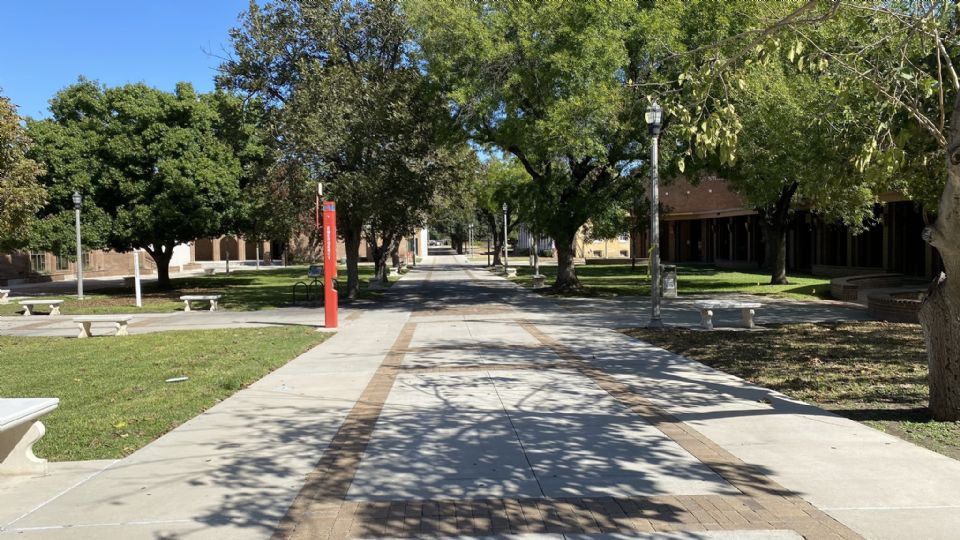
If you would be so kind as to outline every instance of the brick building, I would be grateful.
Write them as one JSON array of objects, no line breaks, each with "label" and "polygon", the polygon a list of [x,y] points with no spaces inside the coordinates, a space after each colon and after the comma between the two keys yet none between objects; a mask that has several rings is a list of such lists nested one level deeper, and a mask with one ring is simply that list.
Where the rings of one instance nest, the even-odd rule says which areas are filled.
[{"label": "brick building", "polygon": [[[884,272],[894,272],[930,278],[943,267],[935,251],[920,238],[925,225],[923,215],[916,204],[897,194],[888,194],[881,197],[875,208],[876,224],[862,234],[854,235],[843,224],[826,222],[813,213],[801,209],[794,213],[787,237],[787,263],[788,271],[831,276]],[[666,262],[705,263],[728,268],[758,269],[765,262],[765,243],[757,212],[747,206],[743,199],[731,190],[725,180],[713,178],[705,180],[694,186],[682,180],[662,187],[661,244],[661,259]],[[647,254],[648,243],[646,231],[641,231],[634,243],[638,254]]]}]

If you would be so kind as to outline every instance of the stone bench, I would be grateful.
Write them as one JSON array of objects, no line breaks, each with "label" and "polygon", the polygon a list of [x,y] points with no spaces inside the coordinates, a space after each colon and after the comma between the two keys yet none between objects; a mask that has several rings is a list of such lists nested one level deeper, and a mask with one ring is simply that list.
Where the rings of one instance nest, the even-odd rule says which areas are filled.
[{"label": "stone bench", "polygon": [[701,327],[708,330],[713,330],[713,316],[715,310],[726,309],[737,309],[741,310],[741,319],[744,327],[753,329],[755,326],[753,318],[756,310],[763,306],[759,303],[753,302],[746,302],[727,300],[720,300],[716,301],[698,301],[692,305],[701,312]]},{"label": "stone bench", "polygon": [[216,269],[214,268],[204,268],[203,271],[205,275],[214,275],[216,271]]},{"label": "stone bench", "polygon": [[61,299],[51,299],[43,300],[37,299],[39,300],[24,300],[19,302],[20,305],[24,306],[23,316],[29,316],[34,315],[34,308],[37,306],[50,306],[49,316],[60,315],[60,307],[65,301]]},{"label": "stone bench", "polygon": [[218,303],[222,295],[185,295],[180,297],[180,300],[184,301],[185,305],[184,311],[188,312],[192,311],[191,306],[191,302],[196,302],[207,301],[210,305],[209,311],[217,311]]},{"label": "stone bench", "polygon": [[8,304],[9,302],[9,296],[10,290],[8,289],[0,289],[0,304]]},{"label": "stone bench", "polygon": [[128,322],[134,318],[132,316],[120,315],[100,315],[98,316],[86,316],[74,318],[73,322],[79,324],[80,332],[77,338],[86,338],[91,337],[91,327],[92,323],[111,323],[115,324],[116,330],[115,336],[128,336],[127,326]]},{"label": "stone bench", "polygon": [[33,454],[32,447],[45,433],[45,428],[38,418],[55,410],[59,404],[59,398],[0,398],[0,475],[46,474],[47,470],[47,460],[38,458]]}]

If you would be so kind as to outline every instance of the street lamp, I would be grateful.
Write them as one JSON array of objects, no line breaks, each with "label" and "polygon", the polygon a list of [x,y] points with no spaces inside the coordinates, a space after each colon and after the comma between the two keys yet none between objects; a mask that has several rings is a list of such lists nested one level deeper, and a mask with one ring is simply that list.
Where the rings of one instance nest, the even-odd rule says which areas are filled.
[{"label": "street lamp", "polygon": [[651,278],[651,319],[648,327],[653,328],[660,328],[664,326],[661,320],[660,275],[659,208],[658,195],[658,141],[662,125],[662,108],[654,101],[646,110],[645,117],[650,135],[652,136],[650,165],[651,173],[650,196],[650,206]]},{"label": "street lamp", "polygon": [[504,275],[508,275],[509,262],[508,261],[509,252],[508,241],[508,207],[507,203],[503,203],[504,227]]},{"label": "street lamp", "polygon": [[74,205],[75,211],[76,245],[77,259],[76,263],[77,283],[77,295],[80,300],[84,299],[83,292],[83,265],[81,241],[80,216],[80,211],[82,200],[82,195],[76,190],[72,195],[72,201]]}]

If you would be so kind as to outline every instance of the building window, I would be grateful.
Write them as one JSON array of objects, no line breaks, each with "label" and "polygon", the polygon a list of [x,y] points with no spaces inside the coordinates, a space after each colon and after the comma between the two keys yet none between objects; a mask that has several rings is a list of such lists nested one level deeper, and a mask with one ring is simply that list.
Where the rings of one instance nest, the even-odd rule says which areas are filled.
[{"label": "building window", "polygon": [[30,258],[31,270],[35,273],[42,274],[47,273],[46,254],[41,252],[30,252]]},{"label": "building window", "polygon": [[69,261],[66,256],[61,255],[56,256],[56,265],[55,267],[57,271],[65,271],[69,269]]},{"label": "building window", "polygon": [[623,242],[629,242],[630,238],[630,236],[629,232],[624,232],[617,236],[618,241]]},{"label": "building window", "polygon": [[620,256],[625,257],[629,256],[628,255],[628,251],[626,250],[620,250]]},{"label": "building window", "polygon": [[599,258],[603,256],[603,252],[599,250],[596,250],[592,252],[594,256],[595,257]]}]

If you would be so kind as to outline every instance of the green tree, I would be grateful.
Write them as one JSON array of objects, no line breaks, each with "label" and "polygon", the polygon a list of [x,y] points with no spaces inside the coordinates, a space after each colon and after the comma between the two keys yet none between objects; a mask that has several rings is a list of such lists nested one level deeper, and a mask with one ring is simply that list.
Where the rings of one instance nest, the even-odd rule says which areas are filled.
[{"label": "green tree", "polygon": [[362,239],[366,235],[373,243],[378,275],[386,279],[386,261],[403,236],[422,224],[439,196],[470,170],[472,158],[460,133],[447,114],[444,102],[422,73],[409,26],[396,1],[373,2],[318,0],[307,1],[279,0],[260,7],[254,2],[243,16],[240,27],[232,31],[234,56],[223,65],[219,83],[262,99],[272,119],[280,151],[303,162],[313,181],[323,182],[325,191],[337,202],[338,229],[346,244],[348,297],[356,296],[359,288],[357,263]]},{"label": "green tree", "polygon": [[[852,163],[857,171],[919,201],[935,220],[923,236],[940,254],[946,271],[935,279],[921,308],[920,319],[927,339],[930,374],[930,411],[936,420],[960,420],[960,275],[960,75],[960,46],[957,2],[937,0],[913,0],[901,2],[853,2],[808,0],[803,2],[754,3],[775,6],[764,17],[752,18],[741,32],[676,55],[686,67],[679,81],[693,99],[673,109],[676,128],[690,137],[699,156],[715,151],[728,164],[736,158],[740,116],[729,101],[729,88],[739,80],[738,72],[753,62],[762,63],[773,57],[785,57],[801,73],[813,72],[834,84],[832,106],[853,111],[860,121],[849,122],[837,129],[840,137],[847,136],[864,141]],[[675,163],[686,162],[681,156]]]},{"label": "green tree", "polygon": [[492,155],[483,165],[473,191],[474,205],[477,217],[483,227],[487,227],[493,246],[493,265],[502,265],[504,249],[504,215],[503,204],[507,206],[506,234],[509,235],[519,223],[521,218],[521,210],[524,206],[524,195],[529,193],[530,178],[517,159],[507,157],[503,159]]},{"label": "green tree", "polygon": [[91,81],[83,80],[60,91],[51,101],[52,118],[28,122],[28,131],[37,143],[30,154],[45,164],[46,174],[41,178],[50,193],[50,202],[42,211],[42,224],[34,234],[34,244],[59,253],[66,252],[65,224],[73,213],[69,195],[75,190],[83,194],[84,236],[87,248],[107,246],[120,252],[142,247],[157,264],[159,286],[170,287],[169,264],[175,245],[199,238],[219,235],[230,229],[238,200],[243,166],[232,145],[237,141],[228,121],[221,115],[217,103],[226,97],[198,95],[189,83],[180,83],[172,94],[135,83],[110,89]]},{"label": "green tree", "polygon": [[6,97],[0,95],[0,248],[8,250],[27,243],[27,232],[36,212],[44,205],[46,193],[37,178],[43,173],[42,167],[35,161],[27,157],[31,142],[22,126],[15,107]]},{"label": "green tree", "polygon": [[573,263],[576,232],[590,219],[599,214],[624,193],[634,162],[646,153],[638,141],[645,139],[638,103],[626,83],[637,76],[643,49],[634,26],[638,2],[615,0],[604,2],[554,2],[526,1],[466,3],[455,0],[408,0],[406,4],[416,27],[429,71],[451,101],[455,117],[478,144],[491,145],[514,156],[533,180],[538,199],[550,202],[540,206],[544,231],[556,241],[559,267],[554,287],[559,290],[580,288]]}]

